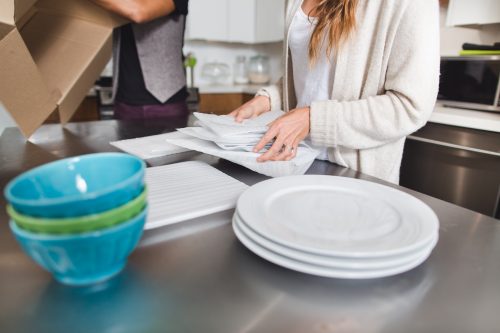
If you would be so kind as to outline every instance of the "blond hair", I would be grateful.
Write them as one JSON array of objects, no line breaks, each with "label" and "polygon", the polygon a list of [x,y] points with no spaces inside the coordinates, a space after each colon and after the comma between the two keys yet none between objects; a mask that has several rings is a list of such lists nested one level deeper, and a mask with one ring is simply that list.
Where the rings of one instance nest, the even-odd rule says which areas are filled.
[{"label": "blond hair", "polygon": [[327,40],[328,42],[326,49],[327,57],[331,55],[333,49],[337,50],[344,43],[355,28],[356,24],[356,11],[358,0],[321,0],[311,12],[317,17],[317,23],[311,37],[309,48],[309,57],[311,64],[314,64],[318,57],[323,43]]}]

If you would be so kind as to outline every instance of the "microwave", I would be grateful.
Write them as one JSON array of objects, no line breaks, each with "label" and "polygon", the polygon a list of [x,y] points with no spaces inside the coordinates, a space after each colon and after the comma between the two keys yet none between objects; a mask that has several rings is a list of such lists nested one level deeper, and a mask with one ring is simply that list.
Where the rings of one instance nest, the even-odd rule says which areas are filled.
[{"label": "microwave", "polygon": [[441,72],[438,98],[439,104],[446,106],[487,111],[500,112],[500,56],[459,56],[455,57],[442,57],[440,67]]}]

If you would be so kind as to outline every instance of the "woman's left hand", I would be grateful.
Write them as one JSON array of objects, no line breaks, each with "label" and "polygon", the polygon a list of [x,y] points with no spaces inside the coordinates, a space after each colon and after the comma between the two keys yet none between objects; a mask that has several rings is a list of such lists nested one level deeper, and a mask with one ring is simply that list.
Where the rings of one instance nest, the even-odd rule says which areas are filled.
[{"label": "woman's left hand", "polygon": [[290,160],[296,156],[299,143],[306,138],[310,130],[310,108],[306,107],[292,110],[269,124],[269,128],[267,132],[255,147],[253,152],[259,152],[270,142],[275,139],[274,143],[269,150],[260,156],[257,160],[258,162],[273,161],[286,161]]}]

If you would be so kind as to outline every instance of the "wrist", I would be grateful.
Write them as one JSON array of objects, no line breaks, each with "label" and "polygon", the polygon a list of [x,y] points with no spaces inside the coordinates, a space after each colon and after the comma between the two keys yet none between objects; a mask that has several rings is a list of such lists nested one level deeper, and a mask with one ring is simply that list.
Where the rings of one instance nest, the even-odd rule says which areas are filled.
[{"label": "wrist", "polygon": [[261,112],[267,112],[271,110],[271,104],[270,99],[268,96],[260,95],[256,97],[258,100],[259,109],[263,111]]}]

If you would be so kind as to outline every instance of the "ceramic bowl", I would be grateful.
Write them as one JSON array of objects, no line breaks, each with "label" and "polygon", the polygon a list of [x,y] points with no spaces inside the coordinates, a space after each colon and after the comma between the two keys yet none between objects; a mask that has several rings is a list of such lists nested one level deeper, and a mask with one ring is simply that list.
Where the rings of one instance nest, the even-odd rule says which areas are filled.
[{"label": "ceramic bowl", "polygon": [[140,214],[126,222],[105,230],[73,235],[49,235],[30,232],[22,229],[10,220],[10,227],[15,237],[25,252],[37,263],[45,269],[53,274],[54,278],[60,282],[69,285],[85,285],[97,283],[106,280],[119,273],[125,267],[128,256],[135,248],[142,234],[147,214],[147,205]]},{"label": "ceramic bowl", "polygon": [[143,191],[144,183],[145,163],[140,159],[131,155],[120,153],[98,153],[64,159],[46,164],[26,172],[13,179],[5,188],[5,196],[16,211],[22,214],[37,217],[59,218],[64,217],[74,217],[100,213],[120,206],[136,197]]},{"label": "ceramic bowl", "polygon": [[130,219],[140,213],[144,208],[146,204],[147,194],[147,190],[145,190],[137,197],[123,205],[114,209],[102,213],[70,218],[39,218],[21,214],[15,210],[11,205],[7,206],[7,211],[12,220],[23,229],[31,232],[51,234],[73,234],[105,229],[122,223]]}]

